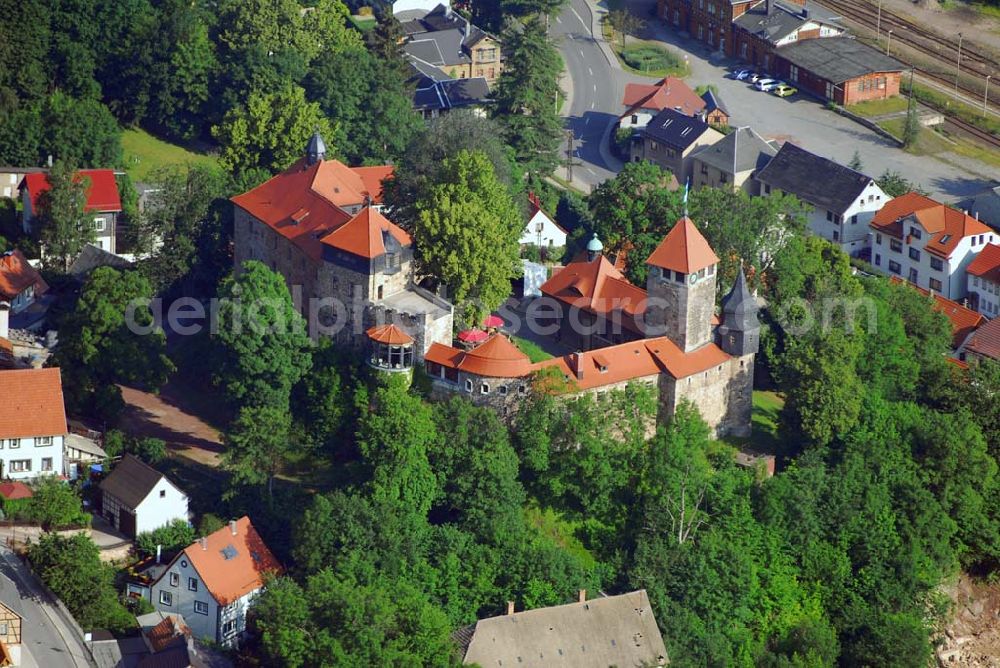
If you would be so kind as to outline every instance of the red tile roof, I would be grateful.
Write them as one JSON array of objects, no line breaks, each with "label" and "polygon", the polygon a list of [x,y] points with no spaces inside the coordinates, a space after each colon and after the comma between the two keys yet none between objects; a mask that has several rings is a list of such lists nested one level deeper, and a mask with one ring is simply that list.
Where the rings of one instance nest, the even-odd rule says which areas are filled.
[{"label": "red tile roof", "polygon": [[675,109],[688,116],[693,116],[703,110],[706,105],[705,101],[692,90],[683,80],[673,77],[666,77],[654,85],[634,83],[627,83],[623,100],[623,104],[627,109],[623,117],[631,114],[641,109],[648,109],[659,111],[666,109]]},{"label": "red tile roof", "polygon": [[382,196],[382,180],[392,174],[392,166],[351,168],[336,160],[327,160],[308,165],[303,158],[284,171],[248,192],[233,197],[231,201],[297,245],[312,259],[319,260],[323,249],[320,239],[350,220],[350,216],[342,207],[362,205],[368,200],[379,204]]},{"label": "red tile roof", "polygon": [[[248,517],[244,516],[236,521],[236,536],[228,525],[189,546],[182,552],[198,572],[212,596],[221,605],[226,605],[262,587],[266,574],[280,574],[281,566],[252,525]],[[201,540],[207,542],[203,548]]]},{"label": "red tile roof", "polygon": [[697,229],[691,219],[686,216],[679,220],[649,257],[646,262],[651,265],[672,270],[686,274],[697,272],[707,267],[718,263],[719,259],[707,241]]},{"label": "red tile roof", "polygon": [[0,497],[9,500],[14,500],[27,498],[31,498],[33,495],[32,489],[22,482],[16,481],[10,482],[0,483]]},{"label": "red tile roof", "polygon": [[969,265],[966,270],[968,274],[973,275],[994,283],[1000,283],[1000,245],[996,244],[989,244],[980,251]]},{"label": "red tile roof", "polygon": [[370,328],[365,332],[369,339],[376,342],[388,345],[404,345],[413,343],[414,339],[394,324],[388,324]]},{"label": "red tile roof", "polygon": [[41,275],[35,268],[31,266],[27,259],[21,251],[16,249],[0,255],[0,299],[10,301],[30,286],[34,286],[35,296],[40,295],[47,291],[48,287]]},{"label": "red tile roof", "polygon": [[624,275],[602,255],[593,261],[579,260],[571,263],[556,273],[540,287],[541,292],[570,306],[606,317],[618,310],[626,316],[622,322],[635,330],[634,318],[644,310],[647,295],[645,290],[628,282]]},{"label": "red tile roof", "polygon": [[[959,348],[969,335],[983,324],[986,319],[981,314],[939,294],[933,293],[934,303],[932,309],[946,316],[952,325],[953,340],[952,345],[954,349]],[[898,277],[890,277],[891,281],[896,284],[904,284],[918,291],[926,296],[931,296],[931,292],[907,282]]]},{"label": "red tile roof", "polygon": [[940,203],[916,192],[911,192],[888,201],[876,214],[871,222],[871,227],[881,232],[899,239],[903,238],[903,227],[902,220],[912,215],[924,230],[929,233],[924,249],[931,253],[945,258],[949,257],[963,238],[974,235],[992,233],[991,228],[961,211]]},{"label": "red tile roof", "polygon": [[[85,210],[89,212],[120,212],[122,208],[120,196],[113,170],[109,169],[89,169],[78,171],[76,178],[88,177],[89,183],[86,193]],[[37,214],[39,208],[40,196],[51,188],[47,173],[41,172],[25,174],[24,185],[28,190],[32,205],[33,211]]]},{"label": "red tile roof", "polygon": [[989,358],[1000,361],[1000,318],[996,318],[987,322],[972,334],[966,343],[965,350],[980,356]]},{"label": "red tile roof", "polygon": [[154,653],[159,652],[173,645],[180,638],[184,638],[192,634],[192,630],[173,615],[168,615],[160,622],[147,631],[145,634]]},{"label": "red tile roof", "polygon": [[25,438],[37,436],[53,436],[64,435],[68,432],[60,372],[59,368],[0,370],[0,385],[4,399],[0,407],[0,438]]},{"label": "red tile roof", "polygon": [[[666,372],[678,380],[717,366],[729,360],[730,356],[712,342],[686,354],[667,337],[657,338],[638,340],[581,353],[575,353],[562,357],[537,363],[535,369],[557,368],[570,379],[571,389],[582,390],[644,378]],[[578,370],[583,370],[582,378],[578,378]]]},{"label": "red tile roof", "polygon": [[532,372],[532,366],[529,358],[522,352],[503,334],[494,334],[488,340],[469,351],[462,351],[435,342],[425,355],[425,360],[482,377],[501,378],[515,378],[527,376]]},{"label": "red tile roof", "polygon": [[348,252],[358,256],[370,259],[383,255],[386,251],[383,234],[391,234],[403,247],[413,244],[409,234],[383,216],[378,210],[372,207],[365,207],[350,220],[321,239],[322,244]]}]

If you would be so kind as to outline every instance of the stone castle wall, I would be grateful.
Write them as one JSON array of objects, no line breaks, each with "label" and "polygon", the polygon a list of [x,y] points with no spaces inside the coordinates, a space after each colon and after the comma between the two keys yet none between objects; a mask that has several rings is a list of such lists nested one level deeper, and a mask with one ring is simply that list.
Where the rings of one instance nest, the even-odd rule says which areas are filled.
[{"label": "stone castle wall", "polygon": [[234,218],[234,264],[237,272],[244,262],[251,260],[259,261],[283,276],[292,295],[301,294],[301,302],[299,306],[305,316],[308,317],[308,298],[315,294],[316,282],[316,264],[295,245],[239,207],[235,207]]},{"label": "stone castle wall", "polygon": [[647,293],[650,301],[647,307],[646,322],[648,329],[647,336],[652,337],[665,335],[686,353],[712,340],[711,329],[711,320],[714,313],[716,281],[716,274],[706,275],[693,285],[689,285],[687,275],[684,283],[652,275],[652,271],[647,283]]},{"label": "stone castle wall", "polygon": [[666,374],[661,375],[659,384],[660,398],[660,413],[658,421],[662,423],[671,417],[680,403],[686,399],[697,407],[702,417],[718,436],[728,435],[743,436],[749,435],[752,406],[752,387],[754,354],[742,357],[729,359],[723,363],[706,371],[678,380]]}]

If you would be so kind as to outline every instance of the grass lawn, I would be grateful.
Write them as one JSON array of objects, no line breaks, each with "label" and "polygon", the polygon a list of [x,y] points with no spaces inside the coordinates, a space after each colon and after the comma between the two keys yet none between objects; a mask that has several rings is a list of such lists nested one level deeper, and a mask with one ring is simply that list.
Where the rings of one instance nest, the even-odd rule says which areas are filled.
[{"label": "grass lawn", "polygon": [[185,165],[194,164],[216,166],[218,162],[214,156],[201,153],[196,153],[178,145],[161,140],[141,129],[129,129],[124,131],[122,141],[125,158],[126,168],[133,180],[144,181],[152,172],[161,167],[171,165]]},{"label": "grass lawn", "polygon": [[847,109],[856,114],[865,117],[871,117],[900,112],[907,110],[908,99],[901,96],[897,96],[881,100],[871,100],[848,106]]},{"label": "grass lawn", "polygon": [[664,47],[662,43],[654,40],[641,40],[634,38],[627,38],[625,48],[622,47],[620,35],[616,34],[606,19],[602,24],[604,37],[614,52],[624,70],[640,75],[658,79],[668,76],[685,77],[689,75],[689,68],[681,56],[672,50]]},{"label": "grass lawn", "polygon": [[359,31],[364,32],[368,31],[374,28],[377,22],[374,16],[364,16],[352,15],[350,19],[352,23]]},{"label": "grass lawn", "polygon": [[777,427],[780,412],[784,405],[784,399],[778,394],[768,391],[753,391],[752,431],[751,436],[746,438],[739,438],[727,437],[722,440],[729,445],[740,449],[745,448],[761,453],[775,453],[777,448]]},{"label": "grass lawn", "polygon": [[523,353],[527,355],[532,363],[540,362],[545,360],[552,359],[553,356],[545,351],[535,343],[516,336],[512,338],[515,344]]},{"label": "grass lawn", "polygon": [[588,568],[592,567],[597,563],[592,555],[575,535],[580,523],[564,519],[561,514],[550,508],[541,509],[536,503],[532,502],[524,510],[525,518],[528,524],[538,530],[540,534],[548,538],[559,546],[580,559],[583,565]]}]

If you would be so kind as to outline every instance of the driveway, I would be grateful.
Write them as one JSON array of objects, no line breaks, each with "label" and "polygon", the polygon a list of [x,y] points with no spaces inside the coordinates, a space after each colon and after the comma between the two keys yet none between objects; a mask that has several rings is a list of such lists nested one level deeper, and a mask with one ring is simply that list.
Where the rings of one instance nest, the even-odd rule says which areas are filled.
[{"label": "driveway", "polygon": [[86,657],[86,651],[56,608],[49,601],[47,594],[43,593],[34,577],[13,553],[5,547],[0,547],[0,599],[22,617],[22,667],[27,668],[81,668],[90,665]]},{"label": "driveway", "polygon": [[[725,78],[728,69],[737,62],[708,49],[702,44],[676,33],[654,16],[655,0],[626,0],[630,9],[647,23],[642,37],[662,41],[688,56],[692,75],[686,80],[692,88],[702,84],[714,84],[732,116],[732,125],[750,126],[766,138],[793,142],[813,152],[846,165],[858,151],[865,172],[876,177],[888,169],[898,172],[936,196],[946,199],[960,198],[982,190],[1000,180],[1000,170],[958,155],[946,154],[943,159],[908,154],[866,128],[825,108],[822,103],[805,95],[783,99],[753,90],[748,84]],[[622,71],[615,60],[609,64],[590,28],[586,23],[591,16],[587,0],[571,0],[554,25],[553,32],[564,36],[560,48],[566,62],[572,98],[566,112],[567,122],[581,142],[577,155],[583,164],[575,169],[575,177],[590,184],[607,178],[621,166],[600,150],[599,136],[605,136],[622,108],[620,104],[625,84],[630,81],[652,81]]]}]

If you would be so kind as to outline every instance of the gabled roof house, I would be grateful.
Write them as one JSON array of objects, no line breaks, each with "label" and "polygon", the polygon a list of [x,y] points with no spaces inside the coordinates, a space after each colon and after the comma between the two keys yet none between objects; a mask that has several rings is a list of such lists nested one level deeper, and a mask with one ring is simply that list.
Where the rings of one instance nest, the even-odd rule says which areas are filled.
[{"label": "gabled roof house", "polygon": [[[85,208],[85,212],[92,214],[95,236],[94,245],[111,253],[116,253],[116,228],[118,217],[122,210],[121,199],[113,169],[84,169],[78,171],[75,178],[87,181]],[[22,218],[24,233],[35,233],[33,222],[39,212],[42,195],[51,189],[48,175],[45,171],[26,174],[21,186],[23,211]]]},{"label": "gabled roof house", "polygon": [[60,370],[55,368],[0,370],[0,393],[3,397],[0,413],[0,478],[11,480],[26,480],[42,475],[61,475],[63,471],[63,442],[68,432]]},{"label": "gabled roof house", "polygon": [[246,632],[246,614],[253,600],[265,587],[268,579],[283,572],[280,564],[263,541],[248,517],[244,516],[187,547],[174,558],[151,587],[152,605],[161,612],[182,615],[196,639],[207,639],[225,647],[235,646]]},{"label": "gabled roof house", "polygon": [[126,454],[115,467],[109,476],[100,483],[101,495],[101,514],[117,529],[126,535],[133,538],[142,533],[149,532],[178,520],[188,521],[188,499],[185,493],[181,490],[163,474],[130,454]]}]

